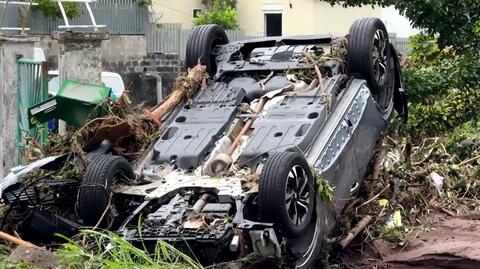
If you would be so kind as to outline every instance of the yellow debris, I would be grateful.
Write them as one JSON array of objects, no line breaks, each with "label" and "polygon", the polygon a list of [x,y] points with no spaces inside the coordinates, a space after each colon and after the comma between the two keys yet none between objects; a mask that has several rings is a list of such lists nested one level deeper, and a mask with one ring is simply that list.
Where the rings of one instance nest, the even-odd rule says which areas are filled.
[{"label": "yellow debris", "polygon": [[402,221],[402,219],[401,212],[398,210],[394,212],[393,217],[394,223],[393,221],[394,227],[399,227],[403,226]]},{"label": "yellow debris", "polygon": [[390,202],[386,199],[381,199],[378,201],[378,205],[384,207],[388,205],[389,203]]}]

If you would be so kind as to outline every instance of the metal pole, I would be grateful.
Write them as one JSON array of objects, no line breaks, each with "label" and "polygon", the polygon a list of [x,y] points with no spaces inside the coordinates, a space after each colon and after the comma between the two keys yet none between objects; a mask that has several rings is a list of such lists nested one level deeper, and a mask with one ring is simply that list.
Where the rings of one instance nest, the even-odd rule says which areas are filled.
[{"label": "metal pole", "polygon": [[85,2],[86,7],[92,22],[93,28],[94,26],[94,31],[98,31],[96,21],[90,6],[88,2]]},{"label": "metal pole", "polygon": [[[26,32],[25,31],[28,18],[30,15],[31,8],[33,1],[34,0],[30,0],[29,4],[27,8],[27,12],[25,18],[25,19],[22,24],[22,29],[20,33],[22,35],[26,35]],[[28,29],[30,29],[29,27]]]},{"label": "metal pole", "polygon": [[70,27],[69,23],[68,18],[64,9],[63,5],[61,1],[58,1],[58,4],[64,20],[65,24],[65,25],[67,28]]}]

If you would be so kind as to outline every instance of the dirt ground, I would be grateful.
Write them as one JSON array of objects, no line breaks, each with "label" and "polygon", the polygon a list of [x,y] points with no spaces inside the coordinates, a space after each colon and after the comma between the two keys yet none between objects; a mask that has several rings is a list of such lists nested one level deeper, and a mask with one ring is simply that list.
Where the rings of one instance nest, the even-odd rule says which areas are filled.
[{"label": "dirt ground", "polygon": [[480,216],[471,215],[473,216],[452,217],[438,214],[429,218],[425,226],[425,230],[420,233],[413,233],[409,241],[410,243],[402,247],[396,247],[383,239],[379,239],[368,243],[362,251],[350,249],[342,254],[342,259],[346,268],[367,268],[390,269],[405,269],[409,268],[422,269],[443,269],[447,268],[460,269],[476,269],[480,268]]},{"label": "dirt ground", "polygon": [[13,264],[25,264],[35,267],[33,268],[45,269],[49,269],[58,268],[57,263],[57,257],[51,252],[45,249],[28,248],[20,246],[15,248],[12,252],[8,258],[8,262],[10,262]]}]

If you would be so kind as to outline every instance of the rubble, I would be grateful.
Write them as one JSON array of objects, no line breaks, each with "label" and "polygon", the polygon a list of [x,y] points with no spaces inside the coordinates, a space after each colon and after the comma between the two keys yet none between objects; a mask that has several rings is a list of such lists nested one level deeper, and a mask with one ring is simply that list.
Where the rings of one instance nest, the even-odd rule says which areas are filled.
[{"label": "rubble", "polygon": [[[477,268],[480,263],[476,237],[477,232],[480,228],[480,200],[478,200],[478,163],[470,157],[459,157],[463,151],[461,143],[453,148],[446,143],[457,145],[456,141],[450,143],[446,137],[427,138],[412,144],[410,153],[408,140],[401,140],[387,136],[376,160],[372,163],[372,167],[381,167],[373,170],[365,179],[357,199],[350,202],[343,214],[346,218],[337,232],[341,235],[346,233],[352,223],[364,216],[375,215],[374,221],[366,228],[365,233],[359,238],[347,250],[334,255],[337,259],[332,263],[371,268],[428,268]],[[364,254],[359,258],[354,258],[359,251]]]}]

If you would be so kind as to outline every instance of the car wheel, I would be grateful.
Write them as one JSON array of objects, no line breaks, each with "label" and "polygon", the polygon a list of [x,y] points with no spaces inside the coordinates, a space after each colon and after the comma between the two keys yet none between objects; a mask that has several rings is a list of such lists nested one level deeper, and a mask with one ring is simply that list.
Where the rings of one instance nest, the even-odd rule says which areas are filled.
[{"label": "car wheel", "polygon": [[377,18],[362,18],[354,22],[350,29],[348,40],[348,51],[347,60],[350,70],[354,77],[365,79],[368,83],[373,96],[378,104],[382,109],[386,109],[390,106],[393,95],[393,83],[395,79],[393,72],[394,64],[388,34],[385,26],[381,20]]},{"label": "car wheel", "polygon": [[309,166],[306,160],[301,154],[294,152],[283,152],[274,154],[269,157],[262,170],[258,196],[259,209],[262,220],[274,223],[279,224],[288,237],[296,237],[304,233],[308,227],[312,222],[315,198],[313,177]]},{"label": "car wheel", "polygon": [[211,75],[215,75],[216,71],[216,61],[214,53],[214,50],[217,45],[223,45],[229,43],[228,38],[225,32],[222,28],[217,25],[211,24],[207,25],[203,25],[195,27],[193,31],[188,40],[186,50],[186,68],[190,68],[197,65],[198,61],[203,64],[207,66],[207,72]]},{"label": "car wheel", "polygon": [[87,226],[97,226],[103,228],[108,227],[112,222],[111,214],[113,205],[111,197],[111,187],[116,180],[130,180],[135,178],[132,168],[128,161],[124,157],[109,155],[101,155],[93,160],[88,166],[84,175],[84,178],[80,187],[78,195],[78,211],[79,217],[83,220],[83,224]]}]

